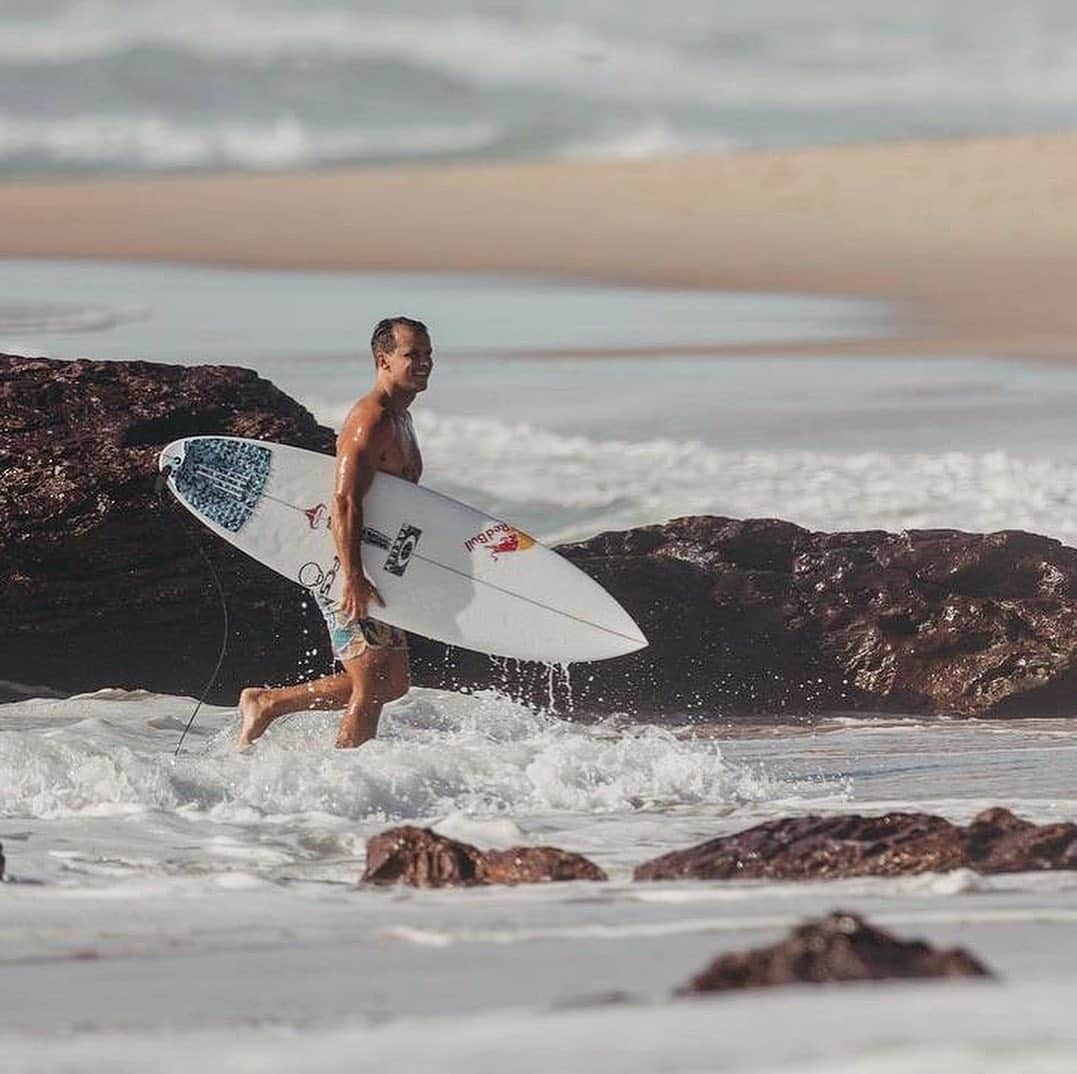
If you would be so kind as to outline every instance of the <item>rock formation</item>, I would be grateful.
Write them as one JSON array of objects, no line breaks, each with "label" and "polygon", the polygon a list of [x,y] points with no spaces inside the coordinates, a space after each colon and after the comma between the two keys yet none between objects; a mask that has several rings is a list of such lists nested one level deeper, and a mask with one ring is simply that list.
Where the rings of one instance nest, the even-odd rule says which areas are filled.
[{"label": "rock formation", "polygon": [[894,812],[876,818],[854,815],[781,818],[683,850],[671,852],[640,865],[633,874],[636,880],[705,879],[761,879],[784,880],[829,879],[856,876],[891,876],[968,868],[984,874],[1009,872],[1077,869],[1077,824],[1062,822],[1039,826],[1023,820],[1004,808],[992,808],[977,815],[969,826],[961,826],[928,814]]},{"label": "rock formation", "polygon": [[141,687],[181,694],[198,692],[215,664],[221,639],[220,600],[199,546],[215,565],[226,591],[231,622],[230,651],[213,697],[231,702],[244,682],[295,679],[307,670],[325,670],[329,661],[300,659],[324,629],[315,609],[302,610],[298,589],[211,535],[177,506],[162,501],[155,491],[157,453],[170,440],[192,434],[223,434],[274,440],[331,453],[335,436],[293,400],[249,370],[216,366],[182,367],[140,362],[58,361],[0,356],[0,678],[72,692],[107,686]]},{"label": "rock formation", "polygon": [[[719,717],[796,715],[839,711],[985,715],[1077,712],[1077,552],[1050,539],[1016,531],[979,535],[949,531],[814,533],[783,521],[694,517],[594,538],[559,549],[620,599],[650,639],[650,648],[615,661],[573,666],[567,681],[536,665],[513,664],[413,638],[414,682],[451,688],[495,686],[557,712]],[[137,362],[57,361],[0,356],[0,682],[70,692],[117,685],[188,694],[199,692],[217,657],[222,622],[217,592],[200,548],[219,571],[231,616],[230,649],[211,699],[231,702],[243,683],[292,682],[332,667],[321,619],[295,586],[224,544],[154,493],[155,455],[165,443],[184,434],[215,433],[271,439],[329,453],[335,438],[301,406],[250,371],[220,366],[184,367]]]},{"label": "rock formation", "polygon": [[[559,549],[611,591],[639,623],[651,646],[620,660],[572,669],[571,686],[554,698],[565,709],[569,694],[576,709],[718,716],[798,714],[843,711],[971,715],[1077,713],[1077,551],[1051,539],[1017,531],[980,535],[951,531],[814,533],[783,521],[691,517],[626,532],[608,533]],[[486,685],[505,681],[505,671],[472,654],[454,653],[447,663],[439,649],[431,663],[464,683]],[[540,702],[549,695],[549,676],[522,668],[514,678],[522,698]]]},{"label": "rock formation", "polygon": [[439,835],[429,829],[412,826],[403,826],[390,829],[368,840],[366,869],[362,878],[365,883],[386,885],[399,883],[419,887],[471,886],[501,884],[509,885],[572,880],[600,881],[607,879],[605,873],[584,857],[552,847],[515,847],[505,850],[482,851],[471,845]]},{"label": "rock formation", "polygon": [[892,978],[979,977],[994,976],[979,961],[962,949],[938,950],[921,941],[903,941],[886,932],[871,926],[856,915],[838,910],[825,918],[798,926],[783,941],[768,947],[725,953],[678,991],[682,995],[803,983],[824,983],[879,980]]}]

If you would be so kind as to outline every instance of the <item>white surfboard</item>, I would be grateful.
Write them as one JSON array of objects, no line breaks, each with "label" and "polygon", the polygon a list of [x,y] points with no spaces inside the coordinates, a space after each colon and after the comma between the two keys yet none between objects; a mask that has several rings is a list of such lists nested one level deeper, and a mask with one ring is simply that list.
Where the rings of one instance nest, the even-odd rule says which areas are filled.
[{"label": "white surfboard", "polygon": [[[499,656],[558,663],[604,659],[627,654],[648,644],[631,617],[600,585],[562,557],[509,524],[445,496],[380,472],[363,501],[362,567],[385,601],[385,608],[371,606],[370,613],[389,624],[450,644]],[[321,602],[338,602],[341,588],[340,566],[329,525],[334,475],[334,458],[290,446],[231,437],[188,437],[169,444],[160,454],[159,465],[174,496],[208,528],[255,559],[307,589]]]}]

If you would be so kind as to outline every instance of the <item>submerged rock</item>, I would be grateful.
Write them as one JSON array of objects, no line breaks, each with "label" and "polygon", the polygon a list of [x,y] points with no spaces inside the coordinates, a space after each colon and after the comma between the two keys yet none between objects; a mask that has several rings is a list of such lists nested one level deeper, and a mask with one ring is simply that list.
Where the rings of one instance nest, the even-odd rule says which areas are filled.
[{"label": "submerged rock", "polygon": [[387,885],[400,883],[418,887],[470,886],[501,884],[509,885],[574,880],[605,881],[605,873],[583,856],[551,847],[516,847],[505,850],[482,851],[471,845],[438,834],[429,829],[402,825],[368,839],[366,868],[362,880],[366,883]]},{"label": "submerged rock", "polygon": [[994,975],[968,952],[959,948],[939,950],[921,941],[904,941],[883,930],[872,927],[856,914],[838,911],[822,919],[797,926],[786,939],[772,946],[724,954],[679,990],[681,995],[802,983],[822,983],[879,980],[895,978],[989,977]]},{"label": "submerged rock", "polygon": [[[1077,713],[1077,552],[1053,540],[1016,531],[977,536],[951,530],[817,534],[783,521],[692,517],[563,546],[559,550],[613,593],[639,622],[651,647],[626,657],[556,673],[546,666],[496,660],[415,637],[413,679],[422,686],[495,687],[556,712],[770,717],[834,711],[972,714]],[[301,406],[251,371],[221,366],[185,367],[138,362],[58,361],[0,355],[0,679],[6,696],[18,696],[19,683],[64,693],[117,685],[196,694],[218,658],[222,617],[216,589],[199,547],[219,571],[231,616],[229,652],[210,700],[233,701],[240,685],[297,681],[332,668],[322,621],[300,589],[214,537],[175,505],[161,504],[154,492],[157,452],[182,435],[221,434],[262,438],[331,453],[335,437]]]},{"label": "submerged rock", "polygon": [[979,813],[969,826],[956,825],[941,817],[925,814],[896,812],[877,817],[853,815],[782,818],[653,859],[636,868],[635,880],[704,879],[772,879],[776,880],[827,879],[856,876],[893,876],[967,868],[982,873],[1077,869],[1077,824],[1057,823],[1040,826],[1023,820],[1004,808],[998,807]]}]

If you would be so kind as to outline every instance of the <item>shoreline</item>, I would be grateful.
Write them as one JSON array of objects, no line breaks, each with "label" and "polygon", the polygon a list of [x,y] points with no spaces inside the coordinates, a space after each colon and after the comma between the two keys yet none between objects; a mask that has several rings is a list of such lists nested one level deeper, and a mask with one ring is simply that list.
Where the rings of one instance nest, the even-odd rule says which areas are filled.
[{"label": "shoreline", "polygon": [[[238,175],[18,183],[0,185],[0,257],[91,258],[276,269],[506,273],[616,284],[855,297],[894,302],[905,315],[904,331],[864,340],[765,345],[769,353],[928,353],[1064,359],[1077,355],[1077,305],[1071,298],[1077,270],[1077,134],[913,142],[626,162],[583,162],[343,171],[276,175]],[[760,348],[722,345],[706,353],[750,353]]]}]

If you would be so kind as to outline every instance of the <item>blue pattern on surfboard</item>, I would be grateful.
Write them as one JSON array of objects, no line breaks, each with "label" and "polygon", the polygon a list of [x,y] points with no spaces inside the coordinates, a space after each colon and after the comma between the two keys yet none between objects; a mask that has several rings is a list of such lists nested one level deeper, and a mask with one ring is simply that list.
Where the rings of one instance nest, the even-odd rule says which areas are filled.
[{"label": "blue pattern on surfboard", "polygon": [[198,438],[186,442],[183,460],[173,477],[176,490],[198,513],[230,532],[238,532],[254,511],[261,496],[270,472],[271,450],[257,443],[211,438]]}]

